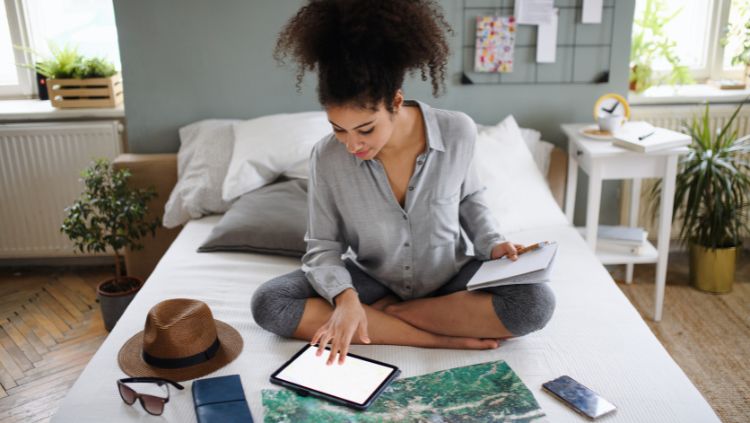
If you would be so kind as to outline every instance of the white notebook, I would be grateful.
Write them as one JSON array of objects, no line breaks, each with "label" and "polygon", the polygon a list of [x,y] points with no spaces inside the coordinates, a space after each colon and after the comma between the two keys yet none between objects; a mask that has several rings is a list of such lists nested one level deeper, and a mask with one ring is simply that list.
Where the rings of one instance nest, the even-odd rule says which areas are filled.
[{"label": "white notebook", "polygon": [[467,284],[467,291],[497,286],[549,282],[549,271],[558,247],[557,243],[553,242],[546,246],[520,255],[516,261],[512,261],[504,257],[496,260],[484,261],[478,270]]},{"label": "white notebook", "polygon": [[646,122],[640,121],[636,121],[627,123],[613,134],[615,138],[613,144],[617,146],[644,153],[683,146],[690,144],[691,139],[688,135],[666,129],[653,126]]}]

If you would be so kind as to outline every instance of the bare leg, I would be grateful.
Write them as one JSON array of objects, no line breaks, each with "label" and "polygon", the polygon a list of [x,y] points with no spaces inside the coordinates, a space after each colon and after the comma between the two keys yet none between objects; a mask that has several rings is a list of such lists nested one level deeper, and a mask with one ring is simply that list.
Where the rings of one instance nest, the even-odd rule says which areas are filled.
[{"label": "bare leg", "polygon": [[395,296],[389,294],[369,306],[380,311],[384,311],[385,308],[390,305],[401,301]]},{"label": "bare leg", "polygon": [[420,329],[436,334],[461,337],[494,338],[505,338],[513,336],[498,318],[492,304],[492,294],[485,292],[460,291],[444,296],[418,299],[392,304],[386,307],[384,311],[388,314],[396,317]]},{"label": "bare leg", "polygon": [[[416,328],[402,320],[367,305],[363,305],[368,319],[369,336],[373,344],[414,346],[432,348],[471,349],[493,349],[499,347],[499,341],[495,339],[483,339],[468,337],[459,337],[439,335]],[[292,337],[307,341],[311,340],[317,330],[328,321],[333,310],[329,303],[320,298],[311,298],[306,301],[302,318]],[[352,340],[352,344],[362,344],[356,333]]]}]

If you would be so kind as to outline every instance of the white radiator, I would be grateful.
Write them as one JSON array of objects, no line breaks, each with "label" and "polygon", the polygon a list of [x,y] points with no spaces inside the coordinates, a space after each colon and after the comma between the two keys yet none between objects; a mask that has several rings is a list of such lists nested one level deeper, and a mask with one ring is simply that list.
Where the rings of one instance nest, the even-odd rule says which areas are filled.
[{"label": "white radiator", "polygon": [[[656,126],[670,129],[680,131],[684,123],[689,123],[692,119],[702,117],[705,109],[705,105],[649,106],[633,106],[631,120],[644,120]],[[715,104],[710,106],[710,123],[712,130],[723,127],[729,119],[737,106],[736,104]],[[744,105],[731,127],[737,130],[739,136],[750,133],[749,129],[750,121],[750,105]]]},{"label": "white radiator", "polygon": [[59,257],[75,255],[72,242],[60,231],[65,209],[82,193],[83,185],[80,179],[80,172],[95,158],[114,158],[121,153],[120,121],[105,121],[8,124],[0,124],[0,258]]},{"label": "white radiator", "polygon": [[[694,119],[702,118],[706,105],[648,106],[632,106],[631,120],[641,120],[649,122],[653,125],[678,131],[682,131],[685,124],[689,124]],[[656,215],[649,213],[651,207],[649,193],[654,184],[654,180],[644,180],[642,186],[639,217],[638,225],[647,229],[650,238],[655,238],[657,233]],[[729,119],[736,108],[738,104],[712,104],[709,109],[710,113],[709,123],[712,131],[722,128]],[[750,133],[750,105],[744,105],[730,128],[736,130],[739,137]],[[626,182],[623,188],[623,193],[621,205],[621,224],[627,224],[627,212],[629,208],[630,183]],[[680,228],[676,223],[672,229],[671,235],[673,239],[678,236]]]}]

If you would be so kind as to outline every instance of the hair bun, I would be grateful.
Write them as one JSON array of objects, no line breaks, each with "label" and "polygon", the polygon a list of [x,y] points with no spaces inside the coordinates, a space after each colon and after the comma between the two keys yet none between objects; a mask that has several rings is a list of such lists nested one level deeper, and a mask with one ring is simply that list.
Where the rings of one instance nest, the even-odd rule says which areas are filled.
[{"label": "hair bun", "polygon": [[309,0],[281,30],[274,53],[276,60],[283,64],[288,56],[297,63],[297,87],[299,91],[305,71],[317,70],[319,80],[318,91],[321,104],[343,104],[355,101],[358,105],[373,106],[383,101],[390,107],[390,101],[402,84],[406,72],[420,71],[423,82],[430,75],[434,95],[438,96],[444,83],[449,48],[444,32],[452,32],[442,13],[440,6],[433,0]]}]

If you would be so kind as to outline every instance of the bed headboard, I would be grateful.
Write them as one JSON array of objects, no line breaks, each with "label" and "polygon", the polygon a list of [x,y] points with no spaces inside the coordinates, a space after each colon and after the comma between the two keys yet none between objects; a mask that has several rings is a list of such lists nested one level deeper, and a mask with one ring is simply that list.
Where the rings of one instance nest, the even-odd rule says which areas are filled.
[{"label": "bed headboard", "polygon": [[[130,185],[139,188],[153,187],[156,191],[157,195],[149,205],[148,217],[163,216],[164,212],[164,207],[177,180],[177,154],[124,154],[117,157],[113,163],[115,169],[128,168],[131,172]],[[128,275],[137,277],[145,281],[151,273],[164,253],[179,233],[181,228],[170,229],[160,226],[156,232],[156,236],[152,238],[147,236],[141,240],[144,246],[142,250],[127,250],[124,255]]]},{"label": "bed headboard", "polygon": [[[148,216],[162,216],[164,212],[164,207],[177,180],[177,154],[122,154],[113,162],[116,169],[128,168],[132,174],[129,182],[133,187],[143,188],[154,187],[158,196],[149,204],[150,211]],[[127,250],[124,255],[128,275],[139,277],[145,281],[151,273],[169,246],[179,233],[180,228],[170,229],[158,227],[155,238],[143,238],[144,249],[135,251]],[[558,205],[563,206],[564,195],[567,173],[567,153],[556,147],[551,152],[549,168],[546,177],[552,193]]]}]

